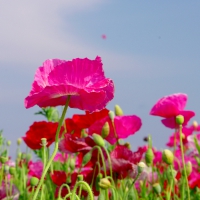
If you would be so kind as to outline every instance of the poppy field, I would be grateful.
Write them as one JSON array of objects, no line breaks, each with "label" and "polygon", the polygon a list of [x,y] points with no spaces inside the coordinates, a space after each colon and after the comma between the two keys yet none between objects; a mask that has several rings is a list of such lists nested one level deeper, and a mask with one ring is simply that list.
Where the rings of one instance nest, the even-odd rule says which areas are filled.
[{"label": "poppy field", "polygon": [[[191,121],[196,112],[185,109],[188,97],[183,93],[174,93],[160,98],[152,107],[148,114],[161,117],[161,122],[166,128],[171,129],[172,134],[166,142],[166,148],[162,151],[153,146],[153,139],[150,135],[144,139],[147,145],[137,147],[137,151],[132,151],[131,146],[126,139],[139,132],[142,125],[142,119],[138,116],[125,114],[119,105],[115,105],[113,111],[106,108],[107,104],[114,98],[114,83],[112,79],[105,76],[101,59],[98,55],[93,61],[87,58],[76,58],[70,61],[55,59],[47,59],[36,71],[30,92],[24,100],[24,105],[27,109],[34,106],[39,106],[39,111],[34,114],[43,116],[45,120],[33,122],[27,131],[17,142],[18,146],[16,159],[9,156],[9,149],[12,142],[5,140],[3,130],[0,135],[0,199],[5,200],[94,200],[200,200],[200,127],[196,121]],[[74,114],[71,118],[66,118],[67,109],[81,109],[85,114]],[[21,151],[20,146],[23,141],[27,147],[26,153]],[[63,106],[62,113],[59,112],[57,106]],[[33,154],[38,159],[33,159]]]}]

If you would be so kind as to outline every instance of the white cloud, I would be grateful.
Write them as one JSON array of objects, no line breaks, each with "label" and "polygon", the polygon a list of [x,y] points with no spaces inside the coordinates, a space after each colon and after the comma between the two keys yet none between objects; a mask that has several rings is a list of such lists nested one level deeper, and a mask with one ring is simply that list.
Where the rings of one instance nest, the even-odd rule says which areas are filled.
[{"label": "white cloud", "polygon": [[98,6],[103,3],[103,1],[97,0],[86,0],[82,1],[78,0],[73,0],[45,1],[0,1],[0,22],[1,26],[0,37],[0,62],[5,63],[17,63],[22,65],[25,64],[27,65],[44,62],[44,58],[55,57],[66,57],[70,58],[76,56],[83,55],[86,50],[90,54],[94,51],[89,47],[86,49],[86,45],[79,40],[78,35],[74,35],[70,34],[70,31],[64,32],[62,28],[63,26],[71,28],[70,23],[63,19],[61,13],[72,14],[85,10],[91,10],[94,6]]}]

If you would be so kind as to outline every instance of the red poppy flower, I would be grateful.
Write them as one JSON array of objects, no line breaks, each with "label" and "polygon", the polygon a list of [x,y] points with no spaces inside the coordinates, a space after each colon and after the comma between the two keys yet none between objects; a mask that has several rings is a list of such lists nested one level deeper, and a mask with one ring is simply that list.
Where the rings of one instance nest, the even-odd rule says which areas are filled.
[{"label": "red poppy flower", "polygon": [[176,121],[175,119],[177,115],[183,115],[184,117],[184,121],[183,125],[187,125],[188,121],[196,114],[192,111],[185,111],[184,109],[186,105],[187,100],[187,96],[186,94],[178,93],[177,94],[173,94],[162,98],[154,105],[150,112],[150,115],[159,116],[164,118],[166,119],[161,120],[164,125],[169,128],[176,128],[177,126]]},{"label": "red poppy flower", "polygon": [[[43,121],[39,122],[35,122],[31,125],[29,129],[26,133],[26,136],[24,137],[22,137],[24,141],[29,148],[34,149],[34,150],[39,149],[42,147],[41,144],[41,140],[42,138],[46,138],[47,140],[47,147],[49,147],[55,140],[55,136],[58,124],[58,123],[49,122]],[[60,133],[62,133],[63,129],[62,127]]]},{"label": "red poppy flower", "polygon": [[55,184],[58,186],[60,186],[65,183],[66,183],[67,176],[66,173],[67,172],[61,171],[56,170],[52,172],[54,173],[50,175],[53,182]]}]

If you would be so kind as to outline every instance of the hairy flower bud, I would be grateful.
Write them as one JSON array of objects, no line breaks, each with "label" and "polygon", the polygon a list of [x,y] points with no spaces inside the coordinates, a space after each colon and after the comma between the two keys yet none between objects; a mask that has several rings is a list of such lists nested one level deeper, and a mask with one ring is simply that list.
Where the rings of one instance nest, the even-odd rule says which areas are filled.
[{"label": "hairy flower bud", "polygon": [[154,154],[151,148],[148,148],[145,154],[145,159],[146,163],[148,166],[152,164],[154,158]]},{"label": "hairy flower bud", "polygon": [[115,115],[118,116],[122,116],[123,114],[123,112],[120,106],[119,105],[115,105]]},{"label": "hairy flower bud", "polygon": [[101,189],[107,189],[111,187],[111,185],[110,181],[106,178],[101,178],[103,179],[100,179],[99,185]]},{"label": "hairy flower bud", "polygon": [[184,116],[180,115],[176,116],[176,122],[178,125],[182,125],[184,122]]},{"label": "hairy flower bud", "polygon": [[155,183],[154,185],[153,183],[153,190],[158,194],[162,193],[161,192],[161,187],[159,183]]},{"label": "hairy flower bud", "polygon": [[92,154],[93,153],[89,152],[88,153],[84,155],[82,162],[82,166],[85,166],[90,160],[92,156]]},{"label": "hairy flower bud", "polygon": [[10,146],[11,145],[11,141],[9,139],[7,142],[7,146]]},{"label": "hairy flower bud", "polygon": [[104,139],[105,138],[109,135],[110,129],[109,123],[107,122],[106,121],[103,127],[102,126],[101,135]]},{"label": "hairy flower bud", "polygon": [[37,186],[39,182],[39,179],[36,177],[31,177],[30,182],[31,186]]},{"label": "hairy flower bud", "polygon": [[188,177],[191,173],[192,171],[192,163],[189,161],[188,161],[185,166],[186,168],[186,172]]},{"label": "hairy flower bud", "polygon": [[111,119],[112,122],[114,119],[115,115],[113,111],[109,111],[108,116],[109,114],[109,118]]},{"label": "hairy flower bud", "polygon": [[10,167],[9,169],[9,173],[12,175],[14,175],[16,171],[16,168],[14,167]]},{"label": "hairy flower bud", "polygon": [[142,173],[145,168],[147,167],[145,163],[144,162],[140,162],[137,164],[138,168],[138,173]]},{"label": "hairy flower bud", "polygon": [[19,137],[17,140],[17,144],[19,147],[22,141],[21,137],[20,139]]},{"label": "hairy flower bud", "polygon": [[94,133],[92,136],[93,136],[93,139],[96,144],[101,147],[104,147],[105,146],[105,142],[103,138],[99,135]]},{"label": "hairy flower bud", "polygon": [[162,152],[162,159],[165,163],[170,165],[173,164],[174,159],[174,155],[173,154],[170,150],[166,149]]}]

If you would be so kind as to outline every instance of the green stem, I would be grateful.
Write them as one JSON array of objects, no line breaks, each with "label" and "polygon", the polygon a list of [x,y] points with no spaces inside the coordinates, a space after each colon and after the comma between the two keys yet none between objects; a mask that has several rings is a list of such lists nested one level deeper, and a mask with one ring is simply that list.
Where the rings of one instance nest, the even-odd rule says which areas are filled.
[{"label": "green stem", "polygon": [[173,173],[172,165],[170,165],[170,168],[172,179],[170,182],[170,186],[168,194],[168,200],[170,200],[171,196],[172,187],[174,180],[173,182],[174,178]]},{"label": "green stem", "polygon": [[188,181],[187,176],[185,164],[184,155],[183,145],[182,138],[182,126],[181,124],[179,128],[180,140],[181,152],[182,160],[184,171],[184,178],[186,182],[187,191],[188,195],[188,200],[190,200],[190,193]]},{"label": "green stem", "polygon": [[95,150],[93,149],[98,149],[99,154],[100,154],[103,165],[103,166],[105,177],[107,176],[106,169],[106,167],[103,154],[101,148],[98,146],[94,146],[91,151]]},{"label": "green stem", "polygon": [[54,151],[53,151],[52,155],[49,160],[43,172],[40,180],[34,195],[33,198],[33,200],[36,200],[38,193],[44,181],[45,176],[54,158],[56,154],[58,149],[59,135],[61,128],[63,122],[66,114],[70,99],[70,96],[68,95],[66,103],[61,117],[59,121],[58,127],[56,132],[55,143]]},{"label": "green stem", "polygon": [[113,177],[112,172],[112,165],[111,161],[110,156],[106,148],[104,147],[102,148],[105,150],[107,157],[110,169],[110,176]]},{"label": "green stem", "polygon": [[94,197],[92,191],[90,187],[87,183],[83,181],[79,181],[79,183],[78,181],[74,187],[73,191],[72,192],[72,200],[74,200],[74,196],[76,195],[76,191],[79,186],[83,185],[85,189],[84,190],[88,192],[89,198],[90,200],[94,200]]}]

